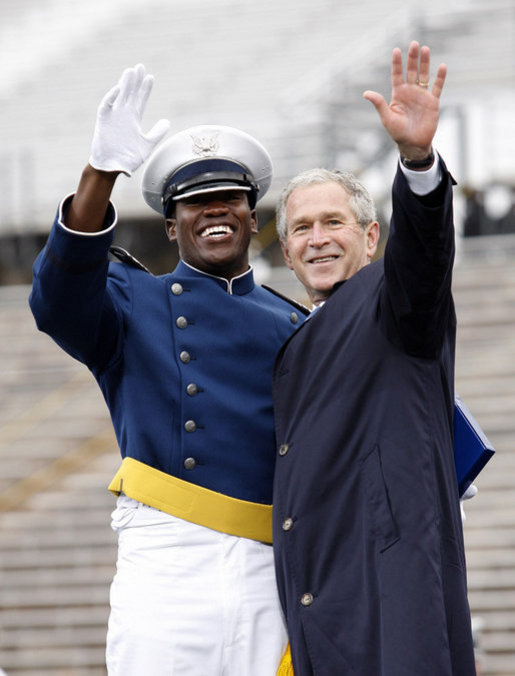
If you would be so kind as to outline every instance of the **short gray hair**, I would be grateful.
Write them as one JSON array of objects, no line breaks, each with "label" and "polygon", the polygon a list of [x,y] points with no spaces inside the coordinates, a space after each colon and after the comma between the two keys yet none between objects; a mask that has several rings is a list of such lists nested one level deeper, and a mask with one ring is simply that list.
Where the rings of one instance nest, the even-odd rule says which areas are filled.
[{"label": "short gray hair", "polygon": [[368,191],[356,178],[352,173],[335,170],[329,170],[322,168],[315,168],[302,172],[292,179],[281,192],[276,209],[276,227],[280,239],[285,241],[287,234],[286,211],[287,200],[295,189],[315,184],[320,184],[333,182],[341,185],[349,197],[349,205],[358,223],[364,228],[373,221],[377,220],[376,209],[373,201]]}]

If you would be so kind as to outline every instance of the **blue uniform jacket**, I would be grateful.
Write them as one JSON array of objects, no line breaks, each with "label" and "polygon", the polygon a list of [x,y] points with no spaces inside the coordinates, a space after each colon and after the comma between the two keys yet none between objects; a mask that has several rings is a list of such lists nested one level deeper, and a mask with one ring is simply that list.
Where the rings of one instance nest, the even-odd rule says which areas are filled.
[{"label": "blue uniform jacket", "polygon": [[[71,232],[59,225],[59,212],[47,243],[35,262],[30,304],[39,329],[49,334],[65,351],[88,366],[99,383],[111,415],[122,457],[136,460],[130,470],[152,468],[160,472],[144,476],[160,480],[169,476],[239,500],[271,505],[275,441],[271,392],[273,363],[278,350],[302,316],[296,307],[254,283],[252,270],[230,281],[208,276],[180,262],[174,272],[157,277],[126,264],[107,262],[113,228],[91,237]],[[126,492],[129,477],[122,475],[118,489]]]},{"label": "blue uniform jacket", "polygon": [[475,673],[467,592],[464,548],[453,453],[454,358],[456,321],[451,289],[454,242],[450,178],[442,162],[443,184],[426,198],[413,195],[400,171],[393,187],[393,217],[384,259],[366,266],[335,290],[323,306],[289,339],[279,354],[273,379],[278,448],[274,492],[274,544],[279,591],[289,630],[295,676],[470,676]]}]

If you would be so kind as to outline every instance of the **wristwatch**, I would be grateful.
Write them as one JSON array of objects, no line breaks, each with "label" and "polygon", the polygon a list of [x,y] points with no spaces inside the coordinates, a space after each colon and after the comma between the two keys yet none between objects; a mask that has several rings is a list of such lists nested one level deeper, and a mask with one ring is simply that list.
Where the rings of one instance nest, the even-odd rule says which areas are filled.
[{"label": "wristwatch", "polygon": [[420,160],[410,160],[401,156],[401,161],[404,167],[408,169],[414,170],[423,169],[427,169],[431,167],[433,163],[435,158],[433,150],[431,150],[430,154],[426,157]]}]

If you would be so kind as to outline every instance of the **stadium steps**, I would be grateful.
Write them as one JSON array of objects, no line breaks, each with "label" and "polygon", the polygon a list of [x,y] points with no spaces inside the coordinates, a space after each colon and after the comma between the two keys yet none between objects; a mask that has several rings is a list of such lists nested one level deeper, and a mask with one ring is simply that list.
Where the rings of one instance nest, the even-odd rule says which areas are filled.
[{"label": "stadium steps", "polygon": [[81,676],[105,673],[105,639],[108,615],[109,584],[115,569],[116,552],[115,535],[109,527],[109,515],[115,501],[105,488],[118,463],[118,452],[111,447],[105,454],[95,457],[85,466],[72,470],[72,474],[44,487],[39,493],[31,493],[18,508],[0,515],[0,562],[2,585],[0,608],[0,663],[7,673],[26,676],[46,675]]},{"label": "stadium steps", "polygon": [[458,319],[458,342],[456,362],[456,388],[482,427],[496,450],[496,454],[475,482],[479,491],[477,497],[465,503],[466,519],[464,529],[468,571],[469,599],[473,616],[481,621],[480,645],[485,654],[482,674],[489,676],[512,676],[515,672],[515,380],[515,272],[511,252],[515,240],[513,236],[492,238],[474,238],[463,242],[462,258],[455,268],[454,289]]},{"label": "stadium steps", "polygon": [[[109,515],[115,501],[105,488],[118,465],[118,452],[101,395],[91,376],[36,329],[27,306],[27,287],[4,287],[0,289],[0,404],[0,460],[4,469],[0,477],[0,665],[11,676],[80,676],[104,674],[105,632],[108,614],[108,588],[115,566],[115,536],[109,528]],[[506,254],[513,238],[499,239],[501,255],[488,259],[477,255],[478,243],[464,243],[461,259],[455,269],[454,286],[459,322],[455,386],[498,451],[476,482],[480,494],[466,505],[465,539],[469,572],[470,602],[474,617],[482,619],[481,646],[485,653],[484,676],[512,676],[515,672],[515,496],[513,481],[515,466],[515,270]],[[278,279],[286,279],[278,269]]]},{"label": "stadium steps", "polygon": [[37,331],[27,305],[28,287],[0,287],[0,499],[0,665],[9,676],[91,676],[105,674],[105,636],[107,623],[109,583],[114,572],[116,556],[115,535],[109,527],[109,515],[115,501],[105,488],[119,461],[119,454],[100,391],[87,370],[60,351],[47,337]]}]

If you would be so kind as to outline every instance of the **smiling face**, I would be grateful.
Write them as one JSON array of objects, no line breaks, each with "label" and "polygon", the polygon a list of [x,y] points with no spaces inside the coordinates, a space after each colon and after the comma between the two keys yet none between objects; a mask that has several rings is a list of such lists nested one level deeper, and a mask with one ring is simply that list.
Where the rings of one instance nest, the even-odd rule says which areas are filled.
[{"label": "smiling face", "polygon": [[248,250],[252,233],[257,232],[256,211],[250,209],[246,191],[236,189],[200,194],[177,201],[174,217],[166,219],[166,227],[168,236],[171,241],[177,241],[180,256],[184,262],[204,272],[229,279],[245,272],[248,268]]},{"label": "smiling face", "polygon": [[349,278],[370,261],[376,250],[379,237],[379,224],[374,220],[365,227],[356,222],[356,218],[349,204],[349,195],[342,186],[334,182],[312,184],[296,188],[289,196],[286,205],[286,237],[281,243],[286,263],[305,287],[311,301],[316,305],[329,297],[336,283]]}]

